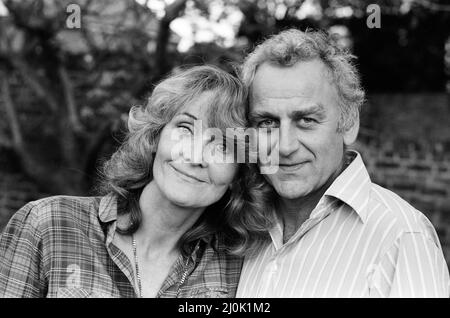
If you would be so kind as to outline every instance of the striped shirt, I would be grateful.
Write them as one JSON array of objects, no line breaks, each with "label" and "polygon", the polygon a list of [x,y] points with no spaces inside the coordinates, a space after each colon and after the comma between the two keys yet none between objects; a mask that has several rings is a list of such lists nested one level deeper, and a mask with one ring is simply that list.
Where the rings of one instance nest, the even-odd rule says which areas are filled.
[{"label": "striped shirt", "polygon": [[[117,197],[113,195],[102,197],[79,197],[59,196],[47,198],[27,204],[12,217],[0,237],[0,297],[136,297],[137,293],[133,263],[128,258],[113,242],[116,227],[118,211]],[[225,253],[223,241],[219,236],[199,240],[192,248],[193,252],[186,260],[180,255],[158,292],[157,297],[234,297],[242,264],[242,258],[233,257]]]},{"label": "striped shirt", "polygon": [[426,217],[394,193],[371,182],[367,171],[359,154],[355,152],[348,152],[354,158],[327,190],[309,217],[289,240],[283,245],[283,226],[280,218],[270,232],[271,239],[259,250],[246,256],[237,292],[237,297],[444,297],[449,297],[449,273],[435,229]]}]

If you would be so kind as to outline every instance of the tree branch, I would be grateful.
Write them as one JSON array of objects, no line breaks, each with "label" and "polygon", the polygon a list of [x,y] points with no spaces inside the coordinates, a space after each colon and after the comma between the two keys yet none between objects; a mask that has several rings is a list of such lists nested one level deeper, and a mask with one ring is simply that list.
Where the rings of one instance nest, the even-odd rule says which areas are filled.
[{"label": "tree branch", "polygon": [[69,121],[73,129],[76,133],[80,133],[84,131],[83,127],[80,121],[75,100],[73,92],[73,86],[69,76],[66,69],[63,65],[58,65],[58,74],[62,83],[63,91],[68,112]]},{"label": "tree branch", "polygon": [[[25,145],[21,128],[18,118],[16,107],[12,99],[9,84],[5,76],[1,76],[0,82],[1,90],[1,96],[6,109],[6,113],[13,140],[12,143],[12,147],[19,157],[20,159],[23,170],[28,176],[34,180],[43,188],[49,189],[54,187],[54,190],[59,187],[61,189],[63,185],[60,181],[58,185],[56,182],[58,176],[54,174],[54,170],[46,168],[34,158]],[[7,140],[0,138],[0,144],[8,146]]]},{"label": "tree branch", "polygon": [[11,97],[11,94],[9,84],[5,75],[1,73],[1,94],[3,102],[5,106],[7,116],[9,125],[11,132],[13,143],[13,148],[19,153],[24,152],[24,145],[23,136],[18,118],[16,109]]},{"label": "tree branch", "polygon": [[[41,84],[36,74],[25,62],[15,57],[11,62],[31,88],[37,95],[47,102],[53,112],[59,111],[63,114],[67,113],[59,109],[59,108],[56,100],[53,95],[45,86]],[[67,129],[67,125],[71,125],[70,118],[61,117],[58,121],[60,136],[60,148],[63,157],[70,167],[76,168],[80,164],[78,155],[76,138],[72,129]],[[45,175],[51,173],[51,170],[45,168],[32,157],[22,145],[22,149],[15,146],[22,160],[24,169],[28,175],[42,184],[44,184],[43,179],[44,178],[50,179]]]},{"label": "tree branch", "polygon": [[54,35],[54,31],[49,23],[43,19],[41,19],[40,23],[36,23],[36,18],[31,20],[35,22],[33,26],[29,23],[30,11],[30,7],[34,4],[30,2],[32,1],[19,3],[16,1],[7,1],[3,0],[4,4],[8,11],[11,17],[13,17],[16,26],[44,40],[48,40]]},{"label": "tree branch", "polygon": [[415,1],[418,5],[422,5],[424,7],[429,9],[433,11],[450,12],[450,5],[441,4],[432,2],[433,1],[426,0],[422,0],[420,1]]},{"label": "tree branch", "polygon": [[283,18],[283,20],[286,20],[290,18],[299,10],[302,5],[304,1],[303,0],[301,1],[297,1],[292,5],[287,7],[285,14]]},{"label": "tree branch", "polygon": [[83,170],[89,175],[93,175],[97,166],[99,157],[103,145],[111,138],[113,131],[117,131],[121,120],[111,121],[113,122],[108,121],[101,125],[97,132],[90,138],[90,141],[86,148],[85,155],[83,159]]},{"label": "tree branch", "polygon": [[13,143],[10,139],[5,136],[1,134],[0,135],[0,148],[13,149]]},{"label": "tree branch", "polygon": [[171,4],[166,6],[165,10],[165,14],[163,18],[162,17],[162,21],[165,21],[166,23],[170,23],[180,15],[180,14],[184,9],[187,1],[185,0],[177,0],[172,3]]},{"label": "tree branch", "polygon": [[46,101],[48,105],[53,112],[56,112],[58,108],[58,103],[49,90],[45,88],[41,81],[34,71],[28,66],[26,62],[18,58],[11,58],[10,61],[13,66],[18,70],[21,76],[24,80],[29,86],[36,94],[40,98]]},{"label": "tree branch", "polygon": [[159,23],[159,28],[157,37],[156,42],[155,63],[156,73],[153,80],[158,80],[162,76],[169,70],[169,66],[167,62],[167,48],[170,36],[170,30],[169,26],[172,21],[177,18],[184,9],[186,4],[186,0],[177,0],[171,4],[166,6],[165,15]]}]

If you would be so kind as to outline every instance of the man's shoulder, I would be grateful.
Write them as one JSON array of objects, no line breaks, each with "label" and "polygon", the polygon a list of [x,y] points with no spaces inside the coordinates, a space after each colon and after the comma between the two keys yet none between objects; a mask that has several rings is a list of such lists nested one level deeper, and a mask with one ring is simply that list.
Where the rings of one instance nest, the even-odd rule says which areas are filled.
[{"label": "man's shoulder", "polygon": [[435,240],[436,236],[434,227],[427,217],[423,213],[412,206],[411,204],[394,192],[379,185],[372,183],[370,198],[371,202],[370,205],[377,207],[372,210],[376,213],[383,213],[386,219],[390,221],[399,233],[421,233]]}]

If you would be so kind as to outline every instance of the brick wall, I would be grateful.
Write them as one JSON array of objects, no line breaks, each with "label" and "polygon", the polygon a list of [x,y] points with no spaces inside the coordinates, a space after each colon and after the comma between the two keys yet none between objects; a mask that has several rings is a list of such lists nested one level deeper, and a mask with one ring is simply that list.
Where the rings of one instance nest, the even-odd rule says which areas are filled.
[{"label": "brick wall", "polygon": [[[450,264],[450,119],[449,97],[444,94],[425,94],[399,95],[371,95],[362,112],[361,134],[355,148],[361,152],[373,181],[395,192],[425,214],[436,227],[448,264]],[[13,155],[0,149],[0,229],[4,226],[12,213],[29,201],[47,196],[22,174]]]},{"label": "brick wall", "polygon": [[427,216],[435,227],[441,242],[448,264],[450,264],[450,115],[450,95],[444,94],[386,94],[372,95],[368,97],[368,102],[363,109],[361,124],[362,128],[358,143],[353,147],[361,152],[364,161],[368,168],[372,181],[395,192]]},{"label": "brick wall", "polygon": [[428,217],[435,227],[442,245],[446,259],[448,264],[450,264],[450,157],[444,158],[438,157],[428,154],[423,157],[415,149],[411,149],[409,153],[405,152],[400,154],[385,147],[369,146],[360,144],[355,147],[361,154],[370,174],[372,181],[382,186],[395,192]]}]

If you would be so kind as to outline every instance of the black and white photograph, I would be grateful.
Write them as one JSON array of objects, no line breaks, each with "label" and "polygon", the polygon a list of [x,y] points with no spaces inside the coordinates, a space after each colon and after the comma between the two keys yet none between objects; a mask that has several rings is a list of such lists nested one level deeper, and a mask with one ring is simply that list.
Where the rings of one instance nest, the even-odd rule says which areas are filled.
[{"label": "black and white photograph", "polygon": [[[278,312],[282,299],[343,298],[450,298],[450,1],[441,0],[0,0],[0,298],[182,298],[173,304],[172,313],[193,313],[201,315]],[[228,299],[209,304],[208,299]]]}]

